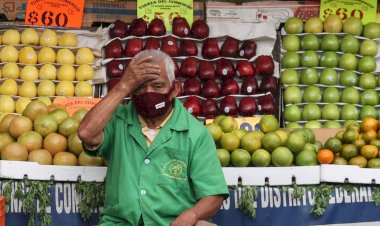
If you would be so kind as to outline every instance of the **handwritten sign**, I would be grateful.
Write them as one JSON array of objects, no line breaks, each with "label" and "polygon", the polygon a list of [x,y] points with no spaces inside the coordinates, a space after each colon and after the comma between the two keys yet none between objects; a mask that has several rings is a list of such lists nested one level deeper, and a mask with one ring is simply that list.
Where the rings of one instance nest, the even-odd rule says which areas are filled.
[{"label": "handwritten sign", "polygon": [[362,20],[363,24],[370,22],[376,22],[377,6],[377,0],[320,0],[320,17],[323,21],[331,14],[335,14],[339,16],[344,21],[350,17],[356,17]]},{"label": "handwritten sign", "polygon": [[175,17],[185,17],[189,25],[191,25],[193,21],[194,8],[193,7],[193,0],[175,0],[177,1],[171,0],[137,0],[137,17],[142,18],[148,22],[156,18],[163,20],[167,31],[172,31],[172,22]]},{"label": "handwritten sign", "polygon": [[55,98],[53,102],[53,104],[59,104],[64,106],[70,116],[76,111],[82,108],[88,109],[89,110],[90,109],[102,99],[100,98]]},{"label": "handwritten sign", "polygon": [[[250,117],[236,118],[235,119],[238,125],[238,128],[243,129],[244,129],[250,132],[256,130],[260,130],[259,124],[261,117],[262,116],[258,116],[254,117]],[[207,119],[205,122],[205,124],[208,124],[213,122],[213,119]]]},{"label": "handwritten sign", "polygon": [[25,24],[28,25],[44,26],[63,27],[81,28],[84,9],[84,4],[85,0],[28,0],[27,5],[25,17]]}]

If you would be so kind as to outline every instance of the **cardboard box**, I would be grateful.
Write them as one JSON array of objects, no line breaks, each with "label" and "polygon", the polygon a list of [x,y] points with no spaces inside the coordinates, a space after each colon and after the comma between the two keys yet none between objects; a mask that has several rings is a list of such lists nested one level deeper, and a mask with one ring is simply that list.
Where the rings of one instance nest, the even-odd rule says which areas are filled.
[{"label": "cardboard box", "polygon": [[337,133],[342,130],[344,130],[344,128],[339,129],[329,128],[319,128],[315,129],[312,129],[315,135],[316,140],[320,141],[323,145],[327,139],[331,137],[335,137],[336,133]]},{"label": "cardboard box", "polygon": [[[136,1],[118,1],[96,0],[86,0],[83,18],[82,27],[87,27],[98,26],[103,23],[111,23],[119,19],[123,21],[128,23],[135,19],[137,14],[136,5]],[[0,21],[3,20],[13,21],[16,20],[25,20],[26,0],[0,0]],[[194,20],[204,18],[204,1],[194,2]]]},{"label": "cardboard box", "polygon": [[209,22],[234,22],[257,23],[265,21],[271,21],[275,23],[277,29],[279,28],[280,24],[286,21],[290,17],[296,16],[305,19],[319,15],[319,1],[307,1],[303,2],[293,1],[270,1],[248,2],[238,5],[229,2],[207,1],[206,4],[206,20]]}]

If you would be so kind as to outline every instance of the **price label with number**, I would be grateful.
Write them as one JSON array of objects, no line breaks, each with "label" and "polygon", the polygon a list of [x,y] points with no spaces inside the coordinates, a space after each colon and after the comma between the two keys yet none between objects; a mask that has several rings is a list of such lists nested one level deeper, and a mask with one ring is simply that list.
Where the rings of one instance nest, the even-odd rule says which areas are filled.
[{"label": "price label with number", "polygon": [[344,21],[350,17],[356,17],[362,20],[363,24],[370,22],[376,22],[377,6],[377,0],[321,0],[320,5],[320,17],[323,21],[331,14],[335,14],[339,16]]},{"label": "price label with number", "polygon": [[84,4],[85,0],[28,0],[27,5],[25,19],[25,24],[27,25],[44,26],[63,27],[80,28],[82,24],[82,21],[84,9]]}]

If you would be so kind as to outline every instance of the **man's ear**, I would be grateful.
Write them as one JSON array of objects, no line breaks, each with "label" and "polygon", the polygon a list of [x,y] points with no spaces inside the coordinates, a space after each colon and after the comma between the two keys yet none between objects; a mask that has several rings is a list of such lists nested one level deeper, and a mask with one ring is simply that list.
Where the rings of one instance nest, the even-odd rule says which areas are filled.
[{"label": "man's ear", "polygon": [[172,93],[171,94],[170,98],[173,99],[181,94],[182,90],[182,88],[181,81],[176,79],[173,82],[173,84],[174,88]]}]

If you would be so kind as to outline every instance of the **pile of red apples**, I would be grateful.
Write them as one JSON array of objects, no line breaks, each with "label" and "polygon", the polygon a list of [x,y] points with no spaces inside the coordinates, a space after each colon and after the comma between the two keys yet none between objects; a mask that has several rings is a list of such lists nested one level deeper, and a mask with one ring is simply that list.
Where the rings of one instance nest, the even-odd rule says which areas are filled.
[{"label": "pile of red apples", "polygon": [[148,49],[158,49],[171,56],[175,64],[175,76],[182,81],[182,90],[178,94],[184,105],[195,117],[213,118],[218,115],[245,116],[252,116],[258,114],[276,114],[277,106],[273,97],[279,91],[278,80],[274,75],[274,62],[271,56],[267,55],[256,56],[257,43],[253,40],[239,40],[229,36],[214,38],[209,36],[210,30],[205,20],[197,20],[190,26],[184,17],[173,18],[172,33],[167,33],[163,21],[157,18],[148,23],[140,18],[133,20],[129,26],[125,22],[118,20],[111,25],[109,31],[110,40],[104,47],[105,58],[112,59],[106,65],[106,72],[109,79],[108,90],[112,89],[121,77],[131,58],[141,51]]}]

